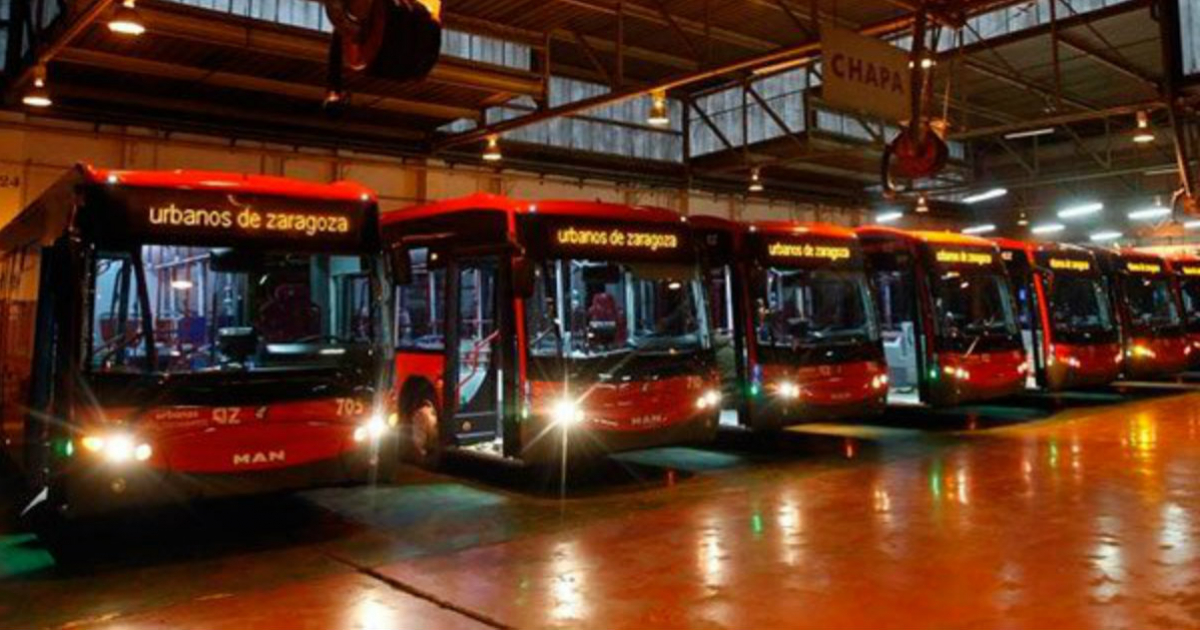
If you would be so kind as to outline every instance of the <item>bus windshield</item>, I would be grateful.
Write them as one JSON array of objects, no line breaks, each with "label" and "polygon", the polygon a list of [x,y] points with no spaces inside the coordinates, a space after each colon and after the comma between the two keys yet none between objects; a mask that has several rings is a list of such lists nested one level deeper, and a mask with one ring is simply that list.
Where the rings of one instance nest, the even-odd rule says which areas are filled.
[{"label": "bus windshield", "polygon": [[[938,332],[942,339],[958,346],[962,342],[973,344],[984,338],[1016,336],[1017,330],[1012,295],[1004,275],[992,272],[945,271],[933,277],[933,287],[934,309]],[[961,349],[969,350],[969,345]]]},{"label": "bus windshield", "polygon": [[1170,280],[1165,277],[1130,276],[1125,277],[1123,281],[1128,305],[1131,325],[1134,332],[1140,334],[1151,334],[1178,328],[1181,324],[1181,318]]},{"label": "bus windshield", "polygon": [[1183,298],[1184,308],[1184,312],[1187,318],[1187,326],[1189,331],[1194,332],[1200,332],[1200,281],[1192,279],[1185,279],[1180,282],[1181,292]]},{"label": "bus windshield", "polygon": [[758,344],[765,346],[795,348],[810,346],[869,343],[878,340],[879,334],[876,316],[872,307],[865,273],[858,271],[805,270],[769,268],[755,307]]},{"label": "bus windshield", "polygon": [[704,310],[698,270],[693,266],[681,264],[640,263],[570,259],[549,260],[538,269],[534,295],[530,300],[527,316],[530,354],[535,357],[593,358],[623,353],[669,353],[706,349],[710,346],[709,329]]},{"label": "bus windshield", "polygon": [[1050,295],[1051,317],[1054,334],[1061,336],[1070,336],[1080,333],[1108,333],[1114,331],[1115,325],[1107,290],[1102,279],[1098,277],[1066,274],[1057,274],[1052,278]]},{"label": "bus windshield", "polygon": [[334,367],[371,349],[378,323],[374,299],[380,285],[371,256],[268,252],[225,248],[146,245],[134,251],[99,252],[95,259],[91,316],[91,340],[88,364],[94,373],[156,371],[184,373],[233,369],[250,371],[280,368]]}]

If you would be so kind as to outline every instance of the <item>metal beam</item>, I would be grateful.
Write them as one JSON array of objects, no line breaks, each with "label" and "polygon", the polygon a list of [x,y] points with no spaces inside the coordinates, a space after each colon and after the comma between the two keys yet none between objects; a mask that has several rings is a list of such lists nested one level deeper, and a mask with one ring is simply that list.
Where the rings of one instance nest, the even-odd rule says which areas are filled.
[{"label": "metal beam", "polygon": [[[482,141],[491,135],[515,130],[550,119],[569,115],[647,95],[655,91],[668,91],[706,80],[777,64],[817,53],[820,48],[820,41],[811,40],[797,45],[784,47],[765,54],[757,55],[696,72],[680,75],[646,86],[632,87],[548,109],[533,115],[500,122],[469,132],[449,136],[434,144],[437,151],[454,146]],[[905,17],[881,22],[862,28],[859,33],[868,36],[877,36],[895,32],[910,23],[911,18]]]},{"label": "metal beam", "polygon": [[[70,15],[71,12],[64,13],[65,24],[58,32],[53,35],[51,40],[40,46],[34,53],[34,63],[22,69],[9,86],[12,89],[20,89],[32,80],[37,66],[47,64],[95,22],[96,19],[115,4],[115,0],[94,0],[91,4],[81,10],[77,16]],[[76,4],[71,4],[67,7],[72,7]],[[77,4],[83,0],[76,0]]]},{"label": "metal beam", "polygon": [[736,149],[734,145],[719,127],[711,119],[708,115],[694,100],[688,99],[687,102],[688,106],[698,114],[707,127],[711,129],[716,136],[726,148],[727,150],[732,151]]},{"label": "metal beam", "polygon": [[[229,88],[270,93],[318,103],[326,94],[326,88],[322,86],[283,81],[132,57],[127,57],[111,53],[76,48],[63,51],[57,58],[59,62],[168,79],[178,80]],[[479,112],[470,108],[411,100],[370,93],[359,93],[365,97],[371,97],[369,108],[408,115],[449,120],[464,118],[474,119],[479,117]]]},{"label": "metal beam", "polygon": [[601,61],[595,51],[587,41],[583,35],[576,31],[573,31],[574,40],[597,72],[604,77],[605,82],[609,87],[614,87],[615,83],[609,69]]},{"label": "metal beam", "polygon": [[[173,113],[166,123],[195,128],[201,126],[228,134],[231,127],[236,128],[240,122],[243,129],[253,122],[253,137],[287,137],[291,133],[273,134],[269,131],[283,125],[312,130],[321,139],[320,146],[341,145],[348,133],[377,138],[381,142],[419,143],[424,137],[423,133],[399,129],[394,126],[372,125],[342,121],[330,121],[319,116],[309,116],[257,110],[241,106],[220,105],[164,96],[145,94],[132,95],[127,91],[119,89],[114,90],[70,84],[55,86],[55,94],[65,99],[78,99],[102,103],[105,109],[99,112],[93,111],[86,112],[89,119],[125,120],[146,118],[146,116],[112,111],[112,105],[141,109],[151,108]],[[220,121],[213,123],[193,123],[179,118],[178,113],[185,113],[200,121]],[[56,110],[68,114],[72,111],[69,104],[56,105]],[[305,142],[315,142],[317,138],[309,137]],[[159,124],[165,122],[159,117],[154,117]]]},{"label": "metal beam", "polygon": [[1159,82],[1145,75],[1139,70],[1109,54],[1092,47],[1076,36],[1068,33],[1059,33],[1058,38],[1060,43],[1081,53],[1086,57],[1139,83],[1144,87],[1158,93],[1161,88]]},{"label": "metal beam", "polygon": [[[657,8],[647,6],[626,0],[610,3],[602,2],[598,0],[550,0],[552,1],[616,17],[621,14],[628,18],[665,26],[670,25],[663,17]],[[701,36],[710,35],[713,40],[750,51],[764,52],[775,47],[773,43],[727,29],[716,28],[706,29],[704,24],[676,16],[672,17],[683,31],[692,35]]]},{"label": "metal beam", "polygon": [[693,59],[700,60],[702,56],[687,34],[681,27],[678,21],[667,9],[662,0],[656,0],[656,6],[664,20],[665,20],[677,37],[685,46]]},{"label": "metal beam", "polygon": [[1164,103],[1157,101],[1148,101],[1098,110],[1046,117],[987,127],[981,127],[963,132],[951,134],[949,139],[963,141],[1001,135],[1017,132],[1042,128],[1051,127],[1103,119],[1112,117],[1132,115],[1141,110],[1152,111],[1165,108]]},{"label": "metal beam", "polygon": [[[329,36],[324,33],[299,29],[177,4],[160,0],[140,0],[137,7],[148,30],[156,34],[197,42],[248,50],[255,53],[284,56],[326,65],[328,61]],[[477,63],[444,55],[426,80],[434,82],[479,90],[540,97],[543,89],[541,78],[536,73]]]}]

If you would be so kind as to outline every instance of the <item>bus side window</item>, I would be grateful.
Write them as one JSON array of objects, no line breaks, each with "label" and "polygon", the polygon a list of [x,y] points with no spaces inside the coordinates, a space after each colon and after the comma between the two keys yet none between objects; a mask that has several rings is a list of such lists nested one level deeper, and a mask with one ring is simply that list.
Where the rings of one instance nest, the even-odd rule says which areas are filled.
[{"label": "bus side window", "polygon": [[445,274],[444,268],[429,269],[428,263],[429,250],[424,248],[410,250],[412,264],[411,283],[396,287],[396,345],[398,350],[429,350],[440,351],[444,349]]}]

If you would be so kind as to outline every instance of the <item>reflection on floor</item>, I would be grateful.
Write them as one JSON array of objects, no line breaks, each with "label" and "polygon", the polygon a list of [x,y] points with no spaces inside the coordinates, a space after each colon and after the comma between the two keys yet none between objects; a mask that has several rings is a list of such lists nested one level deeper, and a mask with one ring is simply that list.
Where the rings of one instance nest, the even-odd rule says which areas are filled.
[{"label": "reflection on floor", "polygon": [[717,445],[627,453],[588,472],[559,495],[532,478],[514,482],[508,469],[462,466],[458,478],[406,470],[396,486],[320,490],[293,497],[202,507],[184,514],[145,516],[96,538],[105,553],[74,570],[55,568],[35,540],[10,528],[0,540],[0,627],[159,628],[694,628],[909,628],[1200,627],[1200,394],[1193,390],[1144,386],[1057,396],[1037,394],[957,410],[892,410],[880,421],[807,424],[773,436],[724,435]]}]

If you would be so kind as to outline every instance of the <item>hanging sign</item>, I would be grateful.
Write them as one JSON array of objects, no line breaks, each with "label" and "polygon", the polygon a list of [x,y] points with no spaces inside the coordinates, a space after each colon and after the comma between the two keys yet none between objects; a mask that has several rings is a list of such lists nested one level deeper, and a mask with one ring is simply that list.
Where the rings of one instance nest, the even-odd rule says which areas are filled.
[{"label": "hanging sign", "polygon": [[840,109],[864,113],[894,122],[906,121],[911,117],[909,54],[883,41],[830,25],[821,28],[823,59],[822,84],[822,98],[827,104]]}]

